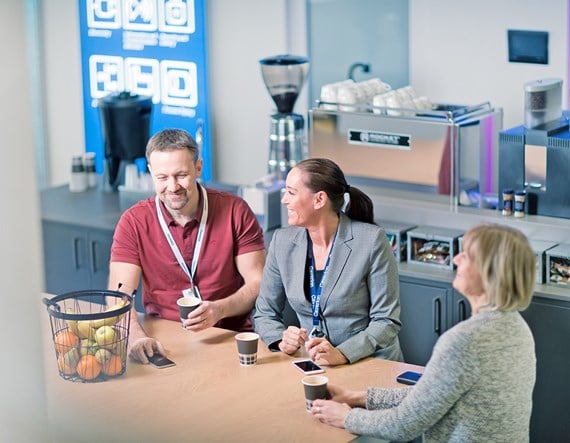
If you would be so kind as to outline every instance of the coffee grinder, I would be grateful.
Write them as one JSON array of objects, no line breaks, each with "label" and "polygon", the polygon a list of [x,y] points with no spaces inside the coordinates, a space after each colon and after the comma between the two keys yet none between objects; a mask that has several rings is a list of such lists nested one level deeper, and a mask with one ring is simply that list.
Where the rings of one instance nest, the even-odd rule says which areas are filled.
[{"label": "coffee grinder", "polygon": [[300,115],[292,112],[309,70],[309,63],[307,58],[287,54],[269,57],[260,60],[262,77],[269,92],[277,107],[278,113],[271,115],[268,173],[278,180],[285,180],[287,173],[298,162],[306,157],[304,143],[304,118]]}]

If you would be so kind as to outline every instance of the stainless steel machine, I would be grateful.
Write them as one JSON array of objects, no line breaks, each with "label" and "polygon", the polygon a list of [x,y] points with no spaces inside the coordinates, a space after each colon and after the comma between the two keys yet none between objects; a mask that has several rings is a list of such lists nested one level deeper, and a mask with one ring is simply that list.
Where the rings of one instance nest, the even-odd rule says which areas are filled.
[{"label": "stainless steel machine", "polygon": [[444,104],[434,104],[431,109],[391,109],[367,105],[357,106],[350,111],[334,109],[334,104],[318,102],[309,112],[308,144],[310,157],[328,157],[334,159],[351,179],[376,186],[407,191],[418,194],[422,198],[429,195],[431,199],[448,203],[452,206],[462,205],[484,207],[496,207],[498,188],[498,135],[502,127],[502,109],[492,107],[489,102],[471,106]]},{"label": "stainless steel machine", "polygon": [[565,218],[570,218],[570,194],[566,191],[570,183],[570,111],[562,111],[562,79],[542,79],[525,84],[525,124],[500,132],[500,139],[499,184],[501,189],[508,189],[526,191],[526,213]]},{"label": "stainless steel machine", "polygon": [[305,157],[304,118],[299,114],[293,113],[294,106],[305,81],[309,67],[308,59],[302,57],[285,54],[265,58],[260,61],[262,76],[268,91],[277,106],[277,113],[271,116],[270,144],[269,148],[268,171],[279,179],[284,180],[289,170],[299,161]]}]

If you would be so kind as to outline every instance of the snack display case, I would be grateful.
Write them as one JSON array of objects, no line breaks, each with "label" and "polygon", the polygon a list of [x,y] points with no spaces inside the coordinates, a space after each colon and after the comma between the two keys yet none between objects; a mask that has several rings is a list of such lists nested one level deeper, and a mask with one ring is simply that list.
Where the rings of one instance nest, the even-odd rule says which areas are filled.
[{"label": "snack display case", "polygon": [[547,284],[558,285],[570,287],[570,244],[561,244],[546,251]]},{"label": "snack display case", "polygon": [[402,262],[407,260],[407,232],[416,227],[416,225],[412,225],[405,223],[394,221],[388,221],[376,220],[377,224],[384,229],[388,240],[391,246],[393,254],[398,262]]},{"label": "snack display case", "polygon": [[546,252],[552,248],[558,245],[558,243],[548,241],[528,239],[530,244],[537,257],[536,282],[538,284],[542,284],[546,283]]},{"label": "snack display case", "polygon": [[463,231],[451,229],[427,226],[420,226],[407,232],[407,241],[408,245],[407,254],[407,259],[408,263],[414,263],[443,269],[454,270],[453,258],[458,252],[458,238],[463,235]]}]

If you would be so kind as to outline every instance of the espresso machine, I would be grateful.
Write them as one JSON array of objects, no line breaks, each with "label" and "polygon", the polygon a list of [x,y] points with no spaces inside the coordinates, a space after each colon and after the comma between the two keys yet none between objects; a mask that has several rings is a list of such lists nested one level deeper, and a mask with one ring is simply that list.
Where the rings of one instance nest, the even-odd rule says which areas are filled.
[{"label": "espresso machine", "polygon": [[[526,210],[527,214],[550,216],[570,219],[570,194],[566,191],[570,182],[570,111],[562,111],[562,79],[548,78],[525,83],[525,123],[499,133],[499,187],[503,190],[517,190],[526,194]],[[499,206],[504,207],[503,198]]]},{"label": "espresso machine", "polygon": [[304,138],[304,118],[300,115],[293,112],[293,108],[305,81],[309,68],[308,58],[286,54],[269,57],[260,60],[262,76],[268,91],[275,103],[278,112],[271,117],[269,144],[268,173],[279,180],[285,180],[287,173],[299,161],[306,157]]}]

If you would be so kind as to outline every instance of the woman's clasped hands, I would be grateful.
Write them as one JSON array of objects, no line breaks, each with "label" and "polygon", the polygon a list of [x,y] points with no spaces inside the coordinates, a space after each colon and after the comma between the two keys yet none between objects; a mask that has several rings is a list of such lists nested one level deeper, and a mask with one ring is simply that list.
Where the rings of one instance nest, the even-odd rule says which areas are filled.
[{"label": "woman's clasped hands", "polygon": [[279,344],[279,349],[283,352],[290,355],[294,354],[301,346],[305,346],[305,349],[308,353],[310,358],[318,364],[334,366],[348,363],[347,358],[324,337],[316,338],[309,338],[307,329],[290,326],[283,332],[282,340]]}]

